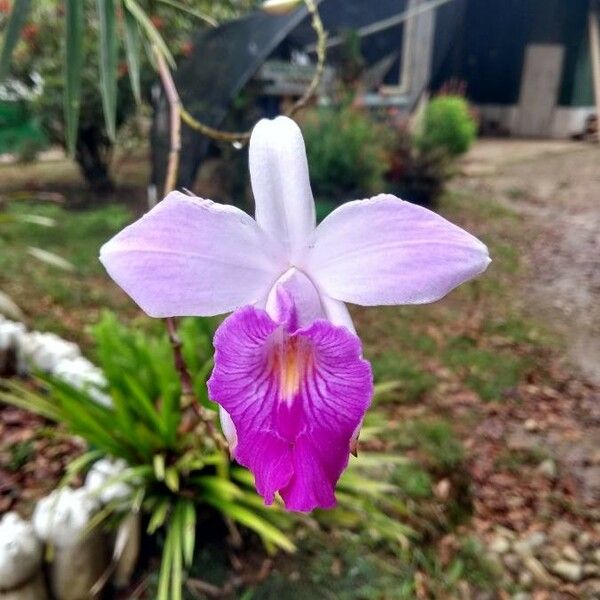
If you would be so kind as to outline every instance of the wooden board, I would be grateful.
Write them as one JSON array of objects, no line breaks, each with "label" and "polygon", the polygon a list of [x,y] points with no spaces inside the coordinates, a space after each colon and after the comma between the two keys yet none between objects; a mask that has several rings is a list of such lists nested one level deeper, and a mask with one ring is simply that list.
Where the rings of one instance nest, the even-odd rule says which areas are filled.
[{"label": "wooden board", "polygon": [[522,78],[518,114],[513,134],[528,137],[548,137],[550,133],[553,114],[557,104],[559,88],[561,83],[565,50],[563,45],[539,44],[527,45]]}]

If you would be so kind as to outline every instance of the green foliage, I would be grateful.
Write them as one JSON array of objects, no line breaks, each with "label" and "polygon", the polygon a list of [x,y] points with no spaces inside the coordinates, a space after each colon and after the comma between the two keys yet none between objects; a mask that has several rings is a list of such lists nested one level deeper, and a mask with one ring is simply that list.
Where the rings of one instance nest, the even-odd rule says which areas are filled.
[{"label": "green foliage", "polygon": [[47,146],[47,139],[38,122],[33,118],[24,102],[0,102],[0,154],[8,152],[17,154],[21,162],[28,162],[27,159]]},{"label": "green foliage", "polygon": [[394,401],[400,400],[407,403],[412,403],[421,399],[425,393],[434,388],[437,382],[435,375],[421,369],[415,361],[396,352],[386,352],[372,358],[372,364],[375,380],[380,381],[399,381],[393,397]]},{"label": "green foliage", "polygon": [[432,552],[416,550],[414,559],[419,568],[428,574],[427,583],[432,598],[451,598],[458,597],[451,592],[456,590],[461,581],[465,581],[475,586],[480,590],[491,591],[499,591],[501,572],[498,565],[490,560],[481,543],[473,538],[465,538],[460,540],[460,545],[448,563],[442,563],[438,555]]},{"label": "green foliage", "polygon": [[[7,233],[14,233],[14,229],[19,227],[34,228],[52,228],[56,224],[53,219],[40,215],[25,213],[12,213],[2,211],[0,205],[0,251],[10,249],[4,255],[10,256],[16,252],[27,260],[32,257],[43,263],[65,271],[70,271],[74,268],[70,262],[58,255],[48,250],[31,245],[23,244],[23,240],[19,237],[10,237]],[[9,308],[9,312],[16,313],[18,317],[23,317],[19,313],[20,309],[7,294],[2,293],[3,304]],[[3,259],[0,253],[0,265]]]},{"label": "green foliage", "polygon": [[412,498],[427,498],[431,496],[432,492],[432,480],[430,474],[415,462],[406,462],[408,463],[398,465],[395,470],[392,477],[392,481],[401,489],[402,493]]},{"label": "green foliage", "polygon": [[0,82],[5,79],[8,74],[12,54],[18,42],[20,34],[27,19],[31,6],[31,0],[15,0],[5,32],[2,47],[0,54]]},{"label": "green foliage", "polygon": [[476,341],[464,335],[451,340],[443,354],[446,364],[458,372],[468,386],[476,392],[485,401],[500,400],[507,391],[515,387],[522,378],[529,366],[527,360],[516,356],[511,352],[490,350],[477,347]]},{"label": "green foliage", "polygon": [[446,422],[441,420],[425,421],[418,420],[413,422],[411,428],[411,434],[418,447],[426,456],[432,466],[446,472],[450,472],[458,467],[464,459],[464,450],[462,445],[455,435],[450,425]]},{"label": "green foliage", "polygon": [[[81,107],[86,108],[85,94],[97,92],[99,78],[102,106],[96,116],[104,114],[108,138],[114,140],[119,121],[119,95],[126,92],[117,85],[123,76],[119,68],[119,60],[124,47],[133,96],[139,102],[141,98],[142,70],[147,73],[146,79],[152,79],[153,52],[159,52],[173,68],[177,54],[186,40],[182,33],[189,32],[200,23],[215,26],[214,16],[221,18],[231,17],[254,6],[255,0],[218,2],[200,1],[191,6],[187,1],[159,0],[96,0],[95,10],[80,0],[67,0],[64,9],[51,2],[39,2],[31,12],[37,29],[53,29],[51,45],[41,43],[36,34],[24,44],[27,49],[19,48],[19,35],[30,14],[30,0],[16,0],[5,31],[0,60],[0,80],[7,76],[12,55],[17,55],[20,64],[29,52],[40,53],[52,66],[54,71],[60,71],[61,107],[66,125],[66,139],[62,141],[74,152]],[[33,65],[23,65],[26,69],[20,75],[28,76]],[[149,55],[142,61],[140,50],[143,46]],[[93,59],[85,48],[93,47]],[[93,76],[85,75],[91,69]],[[190,13],[197,19],[190,20]]]},{"label": "green foliage", "polygon": [[30,459],[34,454],[35,450],[31,440],[26,440],[28,441],[16,442],[8,447],[9,457],[5,467],[12,472],[18,472],[21,468],[25,466]]},{"label": "green foliage", "polygon": [[[79,273],[90,274],[100,273],[102,268],[96,258],[101,243],[127,224],[131,217],[127,209],[121,206],[113,205],[100,209],[77,212],[70,212],[58,205],[50,203],[38,204],[34,207],[28,202],[15,200],[6,203],[5,211],[0,211],[0,271],[8,279],[23,269],[22,254],[21,247],[40,247],[65,257],[76,267]],[[29,285],[37,285],[42,282],[37,281]],[[37,222],[31,218],[36,216]]]},{"label": "green foliage", "polygon": [[444,149],[437,147],[430,147],[420,143],[419,137],[415,139],[414,134],[401,127],[394,130],[389,153],[389,167],[386,173],[386,178],[393,193],[405,200],[425,206],[433,206],[444,191],[444,186],[451,174],[449,166],[448,154]]},{"label": "green foliage", "polygon": [[477,125],[469,110],[469,106],[466,100],[460,96],[438,96],[429,102],[424,113],[421,136],[417,140],[420,147],[427,150],[442,149],[452,156],[457,156],[466,152],[474,142],[477,132]]},{"label": "green foliage", "polygon": [[333,109],[322,109],[310,115],[303,126],[313,189],[318,199],[336,201],[353,199],[371,195],[383,189],[383,175],[386,168],[385,145],[382,141],[386,139],[379,127],[364,113],[349,106]]},{"label": "green foliage", "polygon": [[82,72],[84,55],[83,51],[84,17],[84,4],[78,0],[67,0],[65,7],[65,55],[64,78],[64,111],[66,127],[66,145],[71,154],[75,153],[78,126],[80,115]]}]

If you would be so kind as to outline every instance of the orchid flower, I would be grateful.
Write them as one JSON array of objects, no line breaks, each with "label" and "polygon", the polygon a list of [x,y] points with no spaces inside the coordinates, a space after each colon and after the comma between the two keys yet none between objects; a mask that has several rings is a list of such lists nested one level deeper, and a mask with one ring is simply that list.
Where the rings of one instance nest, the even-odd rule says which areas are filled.
[{"label": "orchid flower", "polygon": [[256,205],[255,220],[237,208],[172,192],[161,203],[102,247],[100,258],[110,275],[151,317],[208,316],[235,311],[221,326],[215,336],[215,367],[208,386],[211,398],[220,405],[222,426],[236,460],[254,472],[257,489],[268,504],[279,491],[288,509],[302,511],[335,506],[334,488],[349,459],[372,394],[372,377],[345,302],[367,306],[426,303],[436,301],[460,284],[483,272],[490,261],[485,244],[431,211],[386,194],[345,204],[336,209],[317,227],[303,139],[299,127],[289,118],[280,117],[260,121],[253,130],[249,148],[250,176]]}]

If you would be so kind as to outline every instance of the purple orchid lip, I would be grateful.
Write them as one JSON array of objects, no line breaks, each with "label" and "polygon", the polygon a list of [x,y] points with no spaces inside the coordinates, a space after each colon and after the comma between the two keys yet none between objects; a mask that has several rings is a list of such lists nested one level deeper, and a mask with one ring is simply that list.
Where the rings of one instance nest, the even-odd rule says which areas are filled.
[{"label": "purple orchid lip", "polygon": [[208,387],[214,400],[219,403],[223,430],[237,459],[254,472],[259,492],[270,503],[278,490],[289,509],[303,510],[334,505],[334,485],[347,463],[349,447],[355,444],[372,389],[370,368],[363,358],[346,302],[369,306],[436,302],[459,285],[484,272],[490,262],[487,247],[475,237],[431,211],[386,194],[342,205],[317,226],[303,138],[297,125],[286,117],[260,121],[252,133],[249,150],[250,173],[256,205],[256,221],[237,208],[173,192],[143,217],[103,245],[99,257],[110,275],[151,317],[208,316],[235,311],[221,326],[215,338],[215,368]]},{"label": "purple orchid lip", "polygon": [[215,367],[208,384],[210,396],[224,411],[235,432],[234,458],[253,472],[258,491],[270,505],[278,491],[288,510],[307,512],[317,508],[332,508],[335,504],[335,486],[348,461],[353,440],[369,405],[373,386],[370,364],[362,359],[360,340],[346,329],[320,319],[305,327],[292,329],[298,320],[293,299],[284,287],[280,285],[278,314],[283,316],[284,321],[275,321],[267,312],[251,307],[241,308],[223,322],[215,337]]}]

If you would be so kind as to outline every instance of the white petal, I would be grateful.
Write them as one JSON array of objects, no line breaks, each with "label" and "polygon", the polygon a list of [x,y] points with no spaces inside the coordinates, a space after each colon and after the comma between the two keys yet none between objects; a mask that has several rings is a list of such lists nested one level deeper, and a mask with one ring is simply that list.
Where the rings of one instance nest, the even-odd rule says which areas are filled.
[{"label": "white petal", "polygon": [[130,295],[147,314],[154,317],[183,316],[207,316],[225,313],[265,297],[274,282],[285,269],[284,250],[266,236],[253,219],[237,208],[190,197],[178,192],[172,192],[150,212],[118,234],[101,248],[100,258],[111,277]]},{"label": "white petal", "polygon": [[345,303],[334,299],[326,295],[321,295],[321,301],[323,305],[327,319],[336,326],[345,327],[352,333],[356,334],[356,332],[351,316]]},{"label": "white petal", "polygon": [[300,130],[296,123],[287,117],[279,117],[273,120],[262,120],[254,127],[249,148],[249,159],[251,180],[256,206],[256,219],[261,228],[273,238],[283,243],[292,259],[306,246],[308,236],[313,232],[316,223],[314,202],[309,179],[308,166],[303,138]]},{"label": "white petal", "polygon": [[368,200],[350,202],[338,208],[321,223],[315,232],[307,257],[302,267],[322,292],[338,300],[367,306],[428,303],[439,299],[457,286],[483,272],[490,262],[486,246],[472,235],[429,210],[388,195],[382,195]]}]

